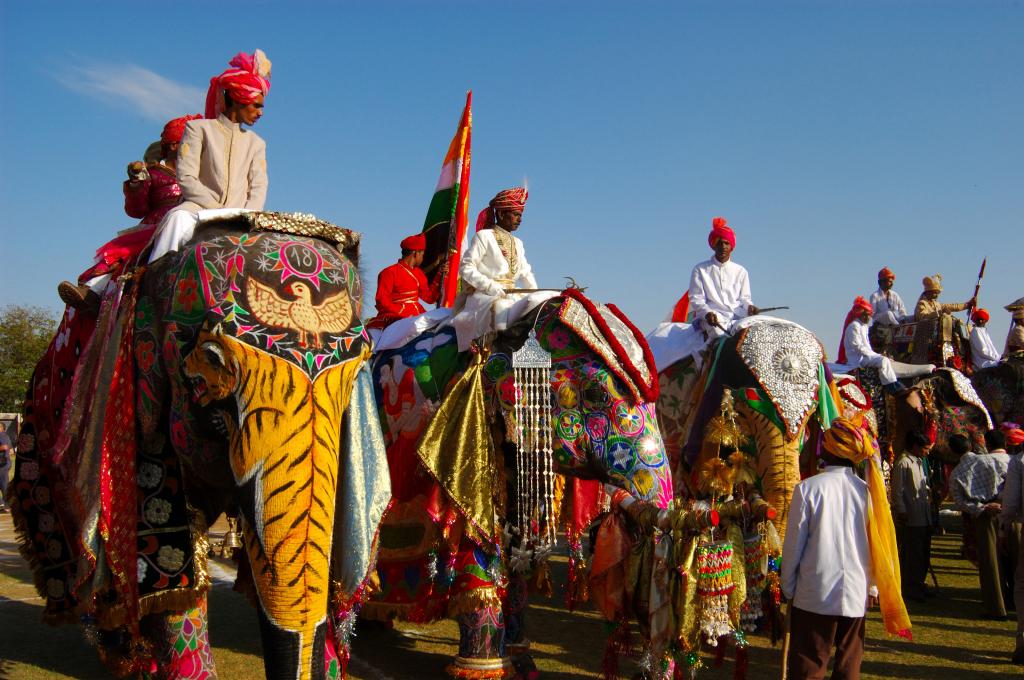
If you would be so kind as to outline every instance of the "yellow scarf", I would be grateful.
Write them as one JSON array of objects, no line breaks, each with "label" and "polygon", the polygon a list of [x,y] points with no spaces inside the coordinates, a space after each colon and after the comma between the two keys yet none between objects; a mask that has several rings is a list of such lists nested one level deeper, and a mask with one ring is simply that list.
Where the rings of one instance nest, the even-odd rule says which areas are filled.
[{"label": "yellow scarf", "polygon": [[863,417],[852,419],[836,418],[824,435],[823,444],[827,451],[857,463],[867,460],[866,471],[869,499],[866,525],[872,571],[878,591],[881,614],[886,631],[892,635],[912,640],[911,623],[901,593],[901,579],[894,525],[882,475],[873,455],[877,451]]}]

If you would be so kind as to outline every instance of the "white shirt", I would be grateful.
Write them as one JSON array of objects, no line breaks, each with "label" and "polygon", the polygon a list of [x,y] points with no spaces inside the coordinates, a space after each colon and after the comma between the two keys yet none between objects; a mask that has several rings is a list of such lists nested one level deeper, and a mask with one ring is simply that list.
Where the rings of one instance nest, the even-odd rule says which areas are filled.
[{"label": "white shirt", "polygon": [[841,466],[828,466],[820,473],[802,481],[795,487],[788,517],[782,557],[781,589],[797,608],[818,614],[856,618],[865,616],[869,586],[873,585],[866,522],[868,503],[868,485],[857,476],[852,468]]},{"label": "white shirt", "polygon": [[745,268],[731,260],[722,263],[713,257],[694,267],[690,278],[689,299],[694,318],[700,320],[709,312],[715,312],[720,324],[726,328],[735,320],[748,316],[748,307],[752,304],[749,277]]},{"label": "white shirt", "polygon": [[503,330],[544,301],[559,294],[555,291],[541,291],[530,293],[516,293],[508,289],[537,289],[537,284],[530,265],[526,259],[522,241],[512,236],[517,258],[517,273],[510,283],[509,264],[500,250],[493,229],[485,229],[476,233],[460,264],[459,273],[464,283],[472,287],[472,294],[460,297],[462,304],[456,302],[457,314],[449,320],[456,332],[459,351],[466,351],[473,340],[480,337],[486,333]]},{"label": "white shirt", "polygon": [[[509,278],[509,264],[499,248],[493,229],[483,229],[476,233],[460,264],[459,276],[476,291],[495,296],[508,287],[497,280]],[[538,287],[530,265],[526,258],[522,241],[513,235],[512,239],[515,246],[517,257],[517,273],[513,283],[514,287],[533,289]]]},{"label": "white shirt", "polygon": [[846,363],[853,366],[863,367],[868,360],[881,356],[871,348],[868,335],[868,325],[855,318],[847,327],[843,337],[843,343],[846,354]]},{"label": "white shirt", "polygon": [[900,296],[892,289],[884,293],[880,288],[870,295],[869,300],[873,308],[872,319],[873,323],[881,323],[889,325],[897,325],[907,314],[904,304]]},{"label": "white shirt", "polygon": [[999,364],[1000,355],[995,346],[986,328],[975,326],[971,329],[970,342],[972,353],[972,363],[975,369],[986,368]]}]

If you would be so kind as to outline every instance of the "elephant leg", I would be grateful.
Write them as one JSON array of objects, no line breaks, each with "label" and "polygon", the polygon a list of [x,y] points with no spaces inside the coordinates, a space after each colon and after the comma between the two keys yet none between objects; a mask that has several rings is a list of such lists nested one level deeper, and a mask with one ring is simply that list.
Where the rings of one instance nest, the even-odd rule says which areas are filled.
[{"label": "elephant leg", "polygon": [[518,574],[509,578],[506,597],[503,603],[503,610],[505,622],[505,646],[511,659],[516,672],[516,678],[523,680],[534,680],[540,675],[530,653],[530,643],[526,636],[525,629],[526,610],[528,605],[528,587],[526,579]]},{"label": "elephant leg", "polygon": [[155,677],[159,680],[213,680],[218,678],[208,637],[207,599],[205,594],[196,607],[178,612],[166,612],[149,615],[143,619],[143,631],[153,643],[157,666]]},{"label": "elephant leg", "polygon": [[505,623],[501,606],[489,606],[456,616],[460,634],[459,652],[453,663],[448,666],[447,671],[452,678],[469,679],[507,678],[512,676],[513,670],[511,662],[505,655]]}]

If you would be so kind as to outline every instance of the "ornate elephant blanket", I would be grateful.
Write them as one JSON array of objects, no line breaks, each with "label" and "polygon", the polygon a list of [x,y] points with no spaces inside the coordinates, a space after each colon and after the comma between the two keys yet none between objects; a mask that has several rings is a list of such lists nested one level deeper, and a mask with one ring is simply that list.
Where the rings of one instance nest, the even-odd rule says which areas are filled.
[{"label": "ornate elephant blanket", "polygon": [[[458,353],[454,332],[448,327],[426,332],[404,345],[375,354],[373,375],[392,477],[394,503],[383,523],[379,567],[380,591],[361,611],[366,617],[382,619],[396,615],[413,620],[426,620],[469,611],[500,600],[505,579],[498,537],[487,540],[466,524],[465,498],[480,495],[464,491],[479,486],[488,475],[468,469],[456,489],[440,485],[425,467],[422,434],[439,406],[473,362],[469,352]],[[512,466],[508,435],[516,429],[516,405],[523,395],[514,378],[513,356],[532,328],[551,358],[553,456],[558,469],[582,478],[611,479],[663,508],[673,498],[670,478],[652,407],[641,395],[656,389],[653,367],[642,336],[611,307],[597,306],[575,293],[549,302],[494,339],[480,373],[499,469]],[[597,512],[600,485],[573,482],[569,492],[575,503],[570,540],[576,559],[582,563],[580,533]],[[508,478],[479,491],[494,494],[500,517],[517,491]]]}]

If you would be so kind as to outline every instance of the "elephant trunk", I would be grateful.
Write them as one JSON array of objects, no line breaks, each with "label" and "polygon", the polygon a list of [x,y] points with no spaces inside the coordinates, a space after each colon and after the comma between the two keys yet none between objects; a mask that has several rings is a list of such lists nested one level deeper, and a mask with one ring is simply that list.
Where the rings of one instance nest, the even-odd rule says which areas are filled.
[{"label": "elephant trunk", "polygon": [[[312,381],[295,365],[266,355],[225,335],[215,337],[226,363],[234,368],[233,383],[238,415],[230,428],[229,457],[247,524],[244,542],[258,596],[267,678],[322,679],[324,671],[324,645],[327,626],[331,545],[335,514],[342,419],[360,361],[350,361],[322,372]],[[197,358],[189,369],[191,374],[205,377]]]}]

